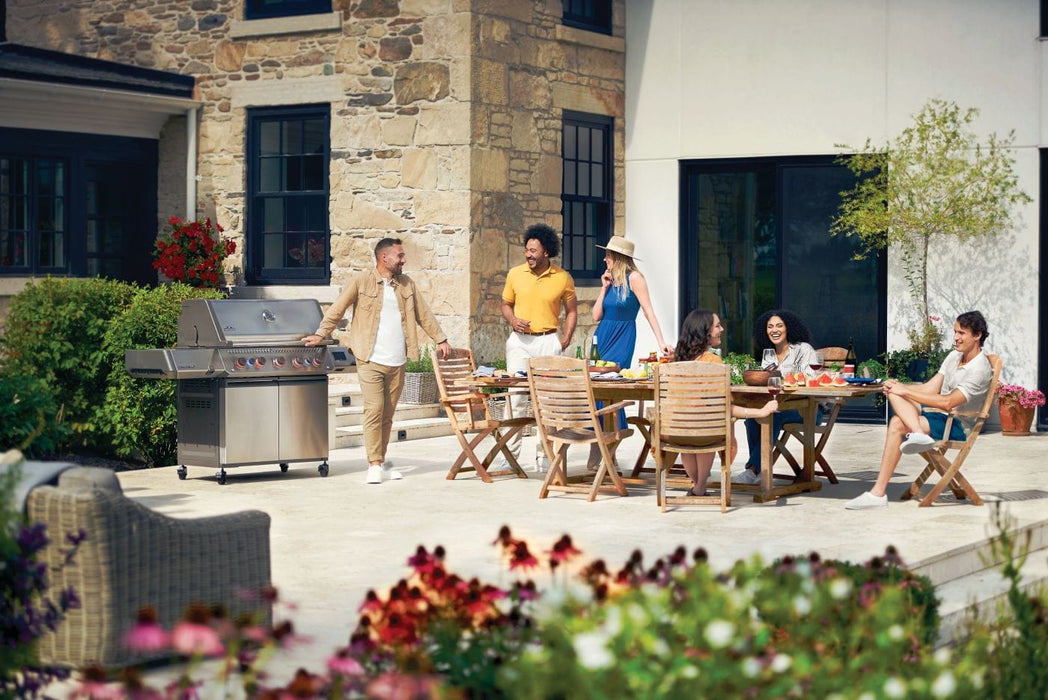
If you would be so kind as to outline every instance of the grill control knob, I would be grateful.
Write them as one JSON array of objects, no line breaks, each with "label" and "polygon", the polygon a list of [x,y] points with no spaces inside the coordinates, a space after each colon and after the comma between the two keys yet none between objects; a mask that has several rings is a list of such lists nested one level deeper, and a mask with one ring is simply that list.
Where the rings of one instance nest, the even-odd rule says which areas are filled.
[{"label": "grill control knob", "polygon": [[317,367],[321,366],[322,362],[320,358],[318,357],[313,357],[311,361],[313,366]]},{"label": "grill control knob", "polygon": [[292,365],[296,368],[300,368],[302,367],[304,363],[303,362],[300,358],[296,357],[292,359]]},{"label": "grill control knob", "polygon": [[276,357],[273,361],[273,366],[278,369],[283,367],[285,363],[284,357]]},{"label": "grill control knob", "polygon": [[255,359],[255,363],[258,368],[261,368],[265,366],[267,361],[265,357],[259,357]]},{"label": "grill control knob", "polygon": [[244,369],[247,365],[247,360],[243,357],[239,357],[235,360],[234,365],[236,369]]}]

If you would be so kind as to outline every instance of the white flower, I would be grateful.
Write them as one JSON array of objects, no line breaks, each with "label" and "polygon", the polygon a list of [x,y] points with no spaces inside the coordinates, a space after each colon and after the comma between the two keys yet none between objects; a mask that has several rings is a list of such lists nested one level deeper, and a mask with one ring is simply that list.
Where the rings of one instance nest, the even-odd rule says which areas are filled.
[{"label": "white flower", "polygon": [[592,670],[598,670],[611,666],[614,660],[613,656],[607,648],[606,644],[608,637],[602,632],[597,631],[575,635],[573,641],[573,647],[579,662],[583,667]]},{"label": "white flower", "polygon": [[668,644],[664,640],[660,638],[655,640],[652,646],[652,650],[656,656],[665,656],[669,654],[670,650]]},{"label": "white flower", "polygon": [[627,611],[630,618],[635,622],[639,624],[645,624],[648,619],[647,613],[643,607],[638,604],[634,603],[628,606]]},{"label": "white flower", "polygon": [[705,632],[705,637],[713,649],[717,649],[725,647],[731,642],[734,631],[734,625],[728,621],[719,619],[710,622],[706,627]]},{"label": "white flower", "polygon": [[950,649],[944,647],[935,652],[933,658],[937,664],[945,666],[950,664],[952,655]]},{"label": "white flower", "polygon": [[608,638],[616,635],[620,632],[622,627],[621,620],[621,610],[617,607],[611,607],[607,609],[606,619],[601,626],[604,633]]},{"label": "white flower", "polygon": [[796,614],[803,616],[808,614],[811,611],[812,605],[811,599],[805,596],[797,596],[793,602],[793,608]]},{"label": "white flower", "polygon": [[838,578],[833,580],[830,586],[830,593],[834,599],[843,599],[849,595],[852,589],[852,585],[850,579]]},{"label": "white flower", "polygon": [[759,675],[761,668],[760,664],[754,657],[749,657],[742,662],[741,671],[744,676],[750,678],[754,678]]},{"label": "white flower", "polygon": [[782,673],[789,669],[792,663],[792,659],[789,655],[783,654],[777,654],[772,661],[771,668],[775,673]]},{"label": "white flower", "polygon": [[859,696],[857,700],[875,700],[874,696],[872,693],[868,692],[864,692],[863,694]]},{"label": "white flower", "polygon": [[952,696],[957,687],[956,681],[952,673],[948,670],[941,673],[935,680],[930,688],[931,692],[934,697],[947,697]]},{"label": "white flower", "polygon": [[898,678],[892,677],[887,680],[884,685],[884,692],[887,697],[892,698],[901,698],[905,696],[906,692],[906,686],[904,682]]},{"label": "white flower", "polygon": [[699,673],[698,669],[692,665],[687,665],[682,667],[680,671],[682,677],[686,678],[691,679],[698,677]]},{"label": "white flower", "polygon": [[904,636],[904,631],[900,625],[896,624],[891,626],[888,630],[888,637],[894,641],[900,641]]}]

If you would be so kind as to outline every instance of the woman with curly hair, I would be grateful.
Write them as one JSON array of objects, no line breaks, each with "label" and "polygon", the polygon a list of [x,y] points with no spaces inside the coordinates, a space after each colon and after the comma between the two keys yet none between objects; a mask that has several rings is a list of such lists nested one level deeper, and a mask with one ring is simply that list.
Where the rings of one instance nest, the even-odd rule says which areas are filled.
[{"label": "woman with curly hair", "polygon": [[[696,309],[690,312],[683,323],[674,355],[676,361],[692,361],[722,363],[722,359],[710,349],[719,346],[724,329],[717,315],[709,310]],[[681,460],[685,471],[694,483],[690,495],[701,496],[706,494],[706,483],[713,463],[714,453],[706,454],[681,454]],[[733,416],[740,418],[762,418],[776,412],[779,404],[773,399],[760,408],[748,408],[732,405],[731,410]],[[729,462],[734,460],[737,450],[737,444],[733,437]]]},{"label": "woman with curly hair", "polygon": [[[772,310],[761,315],[755,323],[753,338],[756,358],[762,357],[763,351],[770,348],[774,350],[778,369],[782,374],[800,372],[810,376],[814,374],[810,364],[818,364],[817,354],[811,343],[811,334],[807,327],[797,315],[787,310]],[[745,470],[738,479],[739,483],[758,484],[760,471],[760,425],[754,419],[746,419],[745,424],[749,453]],[[777,440],[783,424],[790,422],[801,422],[800,412],[794,410],[775,413],[772,423],[772,445]]]}]

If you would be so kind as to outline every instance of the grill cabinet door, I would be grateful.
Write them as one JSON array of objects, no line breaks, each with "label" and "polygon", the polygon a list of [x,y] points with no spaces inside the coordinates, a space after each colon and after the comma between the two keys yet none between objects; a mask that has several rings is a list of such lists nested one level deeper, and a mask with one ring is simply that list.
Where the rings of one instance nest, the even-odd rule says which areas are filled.
[{"label": "grill cabinet door", "polygon": [[269,463],[278,462],[280,434],[278,414],[279,389],[277,380],[225,381],[222,434],[222,462],[227,465]]},{"label": "grill cabinet door", "polygon": [[299,379],[279,379],[280,396],[279,405],[280,442],[279,457],[281,462],[316,459],[326,460],[328,456],[328,383],[326,375]]}]

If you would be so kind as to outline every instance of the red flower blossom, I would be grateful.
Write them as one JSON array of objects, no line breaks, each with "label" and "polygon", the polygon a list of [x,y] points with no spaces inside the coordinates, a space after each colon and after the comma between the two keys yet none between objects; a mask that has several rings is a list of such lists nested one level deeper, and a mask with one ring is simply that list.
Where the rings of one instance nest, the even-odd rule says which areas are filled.
[{"label": "red flower blossom", "polygon": [[158,622],[155,610],[149,606],[140,610],[137,617],[136,625],[125,635],[125,645],[132,650],[142,652],[152,652],[168,648],[169,644],[168,635]]},{"label": "red flower blossom", "polygon": [[510,570],[525,569],[523,570],[528,571],[538,566],[538,561],[529,551],[526,542],[520,541],[514,545],[509,564]]},{"label": "red flower blossom", "polygon": [[581,555],[581,551],[575,548],[569,535],[565,534],[555,543],[551,552],[549,552],[551,564],[556,563],[565,563],[569,562],[574,558]]},{"label": "red flower blossom", "polygon": [[210,219],[187,223],[176,217],[172,217],[167,221],[171,228],[155,243],[153,267],[172,280],[185,283],[192,286],[217,288],[223,260],[237,249],[235,243],[231,240],[221,238],[222,227],[213,224]]}]

